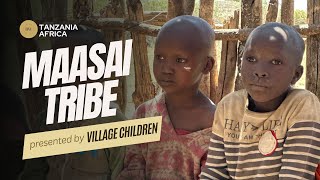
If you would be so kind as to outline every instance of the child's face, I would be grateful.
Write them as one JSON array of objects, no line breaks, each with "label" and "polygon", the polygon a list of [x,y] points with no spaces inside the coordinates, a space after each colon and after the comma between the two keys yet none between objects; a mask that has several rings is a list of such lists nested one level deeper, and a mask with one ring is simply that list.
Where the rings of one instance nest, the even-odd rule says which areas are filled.
[{"label": "child's face", "polygon": [[158,83],[161,87],[166,93],[179,92],[190,90],[197,90],[199,84],[203,73],[206,62],[207,56],[203,47],[201,49],[201,44],[198,39],[191,34],[184,32],[176,33],[172,30],[171,32],[162,34],[158,37],[155,47],[154,54],[154,60],[153,67],[154,75]]},{"label": "child's face", "polygon": [[299,79],[298,74],[296,70],[298,66],[289,43],[282,39],[277,39],[273,36],[267,37],[256,36],[247,42],[244,52],[242,64],[241,74],[243,81],[244,86],[254,101],[259,102],[266,102],[275,101],[279,100],[284,93],[286,93],[291,83],[295,83]]}]

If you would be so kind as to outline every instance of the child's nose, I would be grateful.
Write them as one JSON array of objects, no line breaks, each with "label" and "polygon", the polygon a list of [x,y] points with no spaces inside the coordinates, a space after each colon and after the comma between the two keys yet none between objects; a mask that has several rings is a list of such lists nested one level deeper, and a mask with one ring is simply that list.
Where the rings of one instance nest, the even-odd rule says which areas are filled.
[{"label": "child's nose", "polygon": [[265,78],[269,76],[268,72],[265,70],[266,68],[260,66],[256,66],[256,67],[253,72],[254,76],[258,77],[259,78]]},{"label": "child's nose", "polygon": [[268,74],[265,72],[256,72],[253,74],[257,77],[261,78],[268,77]]},{"label": "child's nose", "polygon": [[165,63],[162,63],[161,72],[167,74],[173,74],[174,72],[173,64],[170,63],[170,61],[166,61]]}]

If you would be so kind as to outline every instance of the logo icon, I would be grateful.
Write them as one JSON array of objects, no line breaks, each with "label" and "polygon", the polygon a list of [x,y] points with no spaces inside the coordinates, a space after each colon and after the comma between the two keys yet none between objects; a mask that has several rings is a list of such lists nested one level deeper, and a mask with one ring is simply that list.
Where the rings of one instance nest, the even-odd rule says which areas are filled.
[{"label": "logo icon", "polygon": [[19,30],[20,30],[20,34],[24,37],[30,39],[28,38],[32,38],[37,34],[38,30],[38,27],[36,23],[34,21],[30,20],[25,20],[25,21],[21,23]]}]

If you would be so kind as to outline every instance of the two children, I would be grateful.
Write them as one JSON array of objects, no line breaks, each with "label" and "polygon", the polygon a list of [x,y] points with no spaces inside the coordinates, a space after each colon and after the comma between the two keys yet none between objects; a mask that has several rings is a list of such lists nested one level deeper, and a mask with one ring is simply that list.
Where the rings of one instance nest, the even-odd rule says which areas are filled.
[{"label": "two children", "polygon": [[[320,103],[316,96],[305,90],[292,89],[291,85],[298,81],[304,71],[300,64],[304,50],[304,44],[302,38],[292,29],[285,25],[277,23],[270,23],[260,26],[252,32],[248,39],[243,56],[242,75],[245,89],[229,94],[219,104],[214,118],[215,105],[197,89],[203,74],[209,73],[213,64],[211,50],[214,39],[214,33],[209,24],[200,18],[189,16],[179,16],[166,23],[159,32],[155,46],[154,73],[156,80],[165,92],[139,106],[135,114],[135,118],[141,118],[161,115],[163,119],[161,141],[130,146],[126,150],[124,168],[118,179],[198,179],[201,167],[206,163],[200,176],[205,179],[277,179],[281,178],[312,179],[320,156],[319,148],[320,144]],[[209,153],[207,157],[209,142],[210,144]],[[211,131],[212,120],[213,126]]]},{"label": "two children", "polygon": [[291,85],[297,83],[303,72],[303,67],[300,65],[304,51],[304,42],[300,35],[293,29],[286,25],[278,23],[267,23],[256,28],[250,35],[245,46],[241,72],[245,89],[229,94],[218,104],[212,129],[212,135],[206,164],[201,173],[201,179],[308,179],[314,179],[316,167],[320,160],[320,102],[315,95],[306,90],[292,88]]},{"label": "two children", "polygon": [[162,123],[161,140],[157,142],[128,146],[126,150],[126,154],[124,164],[124,169],[120,174],[119,179],[151,179],[155,180],[160,179],[198,179],[201,167],[205,162],[210,138],[212,121],[214,117],[215,105],[203,94],[199,90],[199,85],[202,75],[209,73],[213,65],[213,60],[211,52],[214,39],[214,32],[207,22],[199,18],[191,16],[179,16],[167,22],[161,29],[156,40],[153,67],[155,77],[164,92],[153,99],[146,102],[138,107],[135,114],[135,118],[140,118],[157,116],[162,115]]}]

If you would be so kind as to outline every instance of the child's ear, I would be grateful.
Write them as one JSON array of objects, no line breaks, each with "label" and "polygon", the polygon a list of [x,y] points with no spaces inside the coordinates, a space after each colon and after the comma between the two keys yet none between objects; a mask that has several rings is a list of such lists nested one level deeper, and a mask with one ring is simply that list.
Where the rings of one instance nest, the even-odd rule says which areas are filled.
[{"label": "child's ear", "polygon": [[293,85],[300,79],[302,75],[304,70],[303,71],[303,66],[300,65],[296,68],[294,76],[292,79],[291,84]]},{"label": "child's ear", "polygon": [[205,74],[208,74],[211,70],[213,68],[214,62],[215,62],[213,57],[208,56],[206,60],[207,60],[206,64],[203,70],[204,75]]}]

